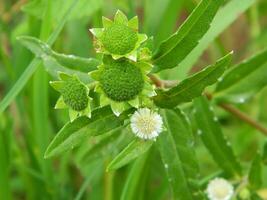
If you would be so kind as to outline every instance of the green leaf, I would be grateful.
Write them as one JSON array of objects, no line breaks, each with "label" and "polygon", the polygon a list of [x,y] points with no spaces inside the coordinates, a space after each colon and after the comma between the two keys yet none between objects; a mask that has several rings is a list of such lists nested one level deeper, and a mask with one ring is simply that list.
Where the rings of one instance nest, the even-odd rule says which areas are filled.
[{"label": "green leaf", "polygon": [[254,158],[252,162],[248,177],[249,182],[250,186],[254,189],[259,189],[261,187],[262,183],[262,158],[260,154],[258,152],[257,154]]},{"label": "green leaf", "polygon": [[96,69],[99,64],[100,66],[100,62],[96,59],[90,58],[84,58],[72,55],[68,55],[62,54],[55,52],[52,50],[50,48],[47,44],[36,38],[28,36],[21,36],[17,38],[23,45],[31,51],[38,57],[42,58],[44,61],[48,59],[54,58],[59,64],[70,69],[75,70],[76,70],[87,73]]},{"label": "green leaf", "polygon": [[243,103],[247,99],[253,96],[260,90],[267,85],[267,48],[265,50],[257,54],[232,68],[224,75],[222,79],[217,86],[216,90],[215,97],[220,100],[234,102],[239,103]]},{"label": "green leaf", "polygon": [[92,162],[97,159],[103,159],[107,158],[109,159],[115,155],[119,152],[131,141],[132,141],[133,136],[132,132],[128,134],[128,131],[123,132],[124,129],[125,131],[125,125],[118,128],[114,129],[107,133],[96,137],[89,138],[89,140],[83,143],[83,144],[80,149],[79,147],[80,153],[79,151],[79,156],[76,156],[77,160],[80,164],[81,165],[85,165]]},{"label": "green leaf", "polygon": [[182,7],[184,3],[184,0],[178,0],[180,1],[174,0],[146,0],[145,2],[144,19],[144,30],[148,35],[152,35],[154,36],[156,45],[158,46],[159,42],[169,37],[169,36],[173,31],[176,27],[175,26]]},{"label": "green leaf", "polygon": [[172,68],[176,66],[195,48],[199,41],[208,30],[213,19],[216,13],[222,4],[223,4],[224,0],[216,0],[218,1],[210,0],[202,0],[195,10],[193,11],[189,17],[178,30],[178,31],[169,38],[162,43],[157,51],[153,57],[153,62],[156,67],[154,72],[158,72],[165,69]]},{"label": "green leaf", "polygon": [[212,110],[211,105],[210,107],[209,102],[206,97],[200,97],[194,100],[194,115],[197,125],[199,129],[197,131],[201,138],[204,144],[211,154],[214,160],[218,165],[221,168],[229,175],[241,175],[241,167],[234,154],[230,143],[226,139],[223,134],[218,121]]},{"label": "green leaf", "polygon": [[[179,196],[181,196],[179,192],[184,188],[188,188],[184,191],[190,190],[191,195],[188,194],[183,198],[180,197],[179,199],[196,199],[199,194],[198,188],[197,188],[191,184],[197,180],[197,176],[199,175],[199,169],[194,149],[194,140],[188,119],[183,112],[178,109],[174,110],[162,110],[161,114],[164,118],[164,124],[166,125],[167,131],[162,134],[159,139],[162,142],[159,142],[160,147],[159,147],[164,165],[165,169],[169,179],[175,179],[170,182],[173,190],[175,199]],[[168,156],[169,153],[167,151],[171,151],[173,148],[173,153]],[[172,162],[172,157],[177,159],[176,162]],[[180,183],[181,176],[182,178],[184,183]],[[168,150],[166,146],[170,146]],[[166,139],[162,139],[163,136]],[[176,146],[171,146],[174,144]]]},{"label": "green leaf", "polygon": [[232,53],[229,53],[224,57],[217,61],[215,64],[208,67],[196,74],[184,80],[175,87],[167,91],[157,91],[157,96],[153,97],[156,104],[157,105],[164,108],[171,108],[176,106],[182,103],[191,101],[195,98],[201,95],[204,89],[208,86],[214,84],[223,73],[230,63],[232,58]]},{"label": "green leaf", "polygon": [[177,152],[175,141],[172,135],[172,132],[168,131],[166,131],[161,133],[157,141],[157,147],[159,151],[166,170],[169,182],[172,189],[173,197],[173,199],[182,200],[193,200],[192,193],[185,173],[182,164],[182,162]]},{"label": "green leaf", "polygon": [[105,107],[96,110],[92,112],[92,116],[91,119],[86,117],[82,117],[78,118],[72,122],[67,123],[58,133],[52,141],[48,147],[45,153],[45,158],[47,158],[58,155],[75,147],[80,144],[86,139],[90,136],[94,136],[98,135],[103,134],[115,128],[122,126],[124,122],[126,115],[121,115],[120,117],[116,117],[111,110],[110,107]]},{"label": "green leaf", "polygon": [[263,152],[262,159],[264,164],[267,165],[267,140],[264,144],[263,148]]},{"label": "green leaf", "polygon": [[169,72],[169,79],[181,79],[187,76],[187,74],[190,69],[199,59],[203,53],[218,36],[227,28],[245,11],[257,1],[255,0],[232,0],[228,2],[218,11],[211,24],[211,27],[199,42],[198,44],[189,54],[179,65],[180,66],[179,70],[179,74],[175,73],[171,73],[178,70],[175,68]]},{"label": "green leaf", "polygon": [[[101,0],[79,0],[77,6],[71,14],[69,19],[78,19],[86,16],[87,17],[91,16],[94,12],[98,10],[103,5],[103,1]],[[41,19],[45,14],[45,8],[44,10],[45,1],[47,0],[32,0],[34,1],[29,1],[27,4],[22,7],[22,10],[27,13]],[[71,0],[55,0],[53,1],[52,14],[52,18],[56,21],[60,21],[60,17],[63,12],[65,12],[68,7],[71,6]]]},{"label": "green leaf", "polygon": [[121,152],[111,161],[107,168],[107,171],[115,170],[124,166],[130,162],[135,159],[139,156],[143,154],[147,151],[149,150],[153,143],[153,141],[149,140],[143,140],[136,138]]},{"label": "green leaf", "polygon": [[146,152],[146,153],[142,155],[138,158],[136,160],[131,168],[126,180],[125,185],[123,188],[122,194],[120,200],[132,200],[136,199],[136,196],[138,196],[138,189],[141,184],[141,182],[145,180],[143,180],[144,176],[146,176],[145,172],[146,165],[150,164],[148,162],[149,151]]},{"label": "green leaf", "polygon": [[[4,98],[0,103],[0,113],[2,113],[12,101],[16,97],[26,84],[29,79],[30,79],[32,75],[36,70],[40,64],[41,62],[41,60],[37,58],[34,58],[20,77],[15,84]],[[48,39],[47,43],[50,47],[53,44],[63,28],[70,14],[75,7],[79,0],[73,0],[71,5],[69,6],[67,11],[64,14],[61,21],[60,22],[57,26],[53,33],[52,33]]]}]

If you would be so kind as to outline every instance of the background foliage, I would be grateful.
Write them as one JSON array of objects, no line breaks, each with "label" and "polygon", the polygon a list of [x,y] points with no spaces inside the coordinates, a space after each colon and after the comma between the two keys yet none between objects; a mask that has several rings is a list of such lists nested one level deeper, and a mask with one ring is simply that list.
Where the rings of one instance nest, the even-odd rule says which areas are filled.
[{"label": "background foliage", "polygon": [[[170,40],[161,44],[166,39],[178,28],[200,2],[196,0],[146,0],[142,1],[124,0],[1,0],[0,5],[1,20],[0,33],[0,167],[0,199],[96,199],[154,199],[192,199],[191,190],[197,194],[195,198],[204,199],[203,194],[199,189],[204,189],[208,181],[215,176],[235,177],[242,182],[244,177],[248,177],[248,186],[255,194],[251,199],[267,199],[267,169],[264,165],[267,159],[266,127],[267,123],[267,92],[265,87],[267,78],[267,42],[267,2],[263,0],[232,0],[210,4],[211,0],[203,0],[207,3],[195,13],[186,26]],[[112,17],[117,9],[121,9],[130,17],[139,15],[141,32],[154,37],[154,49],[160,47],[153,57],[156,70],[162,79],[183,81],[179,85],[168,91],[158,91],[154,101],[159,107],[180,106],[172,110],[162,109],[161,114],[164,118],[167,129],[152,147],[151,142],[143,143],[135,140],[129,129],[122,125],[125,115],[115,119],[108,107],[94,113],[94,121],[82,118],[75,122],[77,126],[64,125],[68,120],[68,114],[65,110],[55,111],[53,107],[59,95],[49,86],[49,80],[55,79],[57,71],[72,72],[77,69],[83,81],[87,83],[93,82],[86,73],[95,69],[99,62],[93,48],[92,36],[87,29],[94,27],[102,27],[101,16]],[[67,139],[62,142],[49,144],[60,129]],[[206,96],[199,97],[206,86],[214,84],[222,74],[226,71],[216,86],[211,86],[206,89]],[[90,137],[83,130],[92,129]],[[204,71],[198,72],[208,65],[212,66]],[[78,139],[68,136],[74,133]],[[225,66],[231,63],[230,67],[227,71]],[[47,157],[56,156],[46,160],[43,155]],[[189,79],[181,80],[193,74]],[[207,27],[211,20],[211,28]],[[162,156],[163,164],[159,161]],[[34,39],[30,35],[41,40]],[[166,68],[173,68],[161,71]]]}]

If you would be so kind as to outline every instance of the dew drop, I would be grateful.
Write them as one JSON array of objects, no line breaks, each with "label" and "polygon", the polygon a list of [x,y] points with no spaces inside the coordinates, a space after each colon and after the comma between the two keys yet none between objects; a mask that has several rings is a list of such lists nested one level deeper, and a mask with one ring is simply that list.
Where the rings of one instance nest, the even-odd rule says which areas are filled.
[{"label": "dew drop", "polygon": [[68,55],[69,58],[74,58],[76,56],[72,55]]},{"label": "dew drop", "polygon": [[239,101],[240,103],[244,103],[245,101],[245,99],[244,98],[240,98]]},{"label": "dew drop", "polygon": [[220,82],[224,79],[221,77],[217,79],[219,80],[218,81]]},{"label": "dew drop", "polygon": [[218,120],[218,118],[216,116],[212,119],[217,122]]},{"label": "dew drop", "polygon": [[193,140],[189,140],[191,141],[188,141],[188,146],[190,147],[194,147],[194,143],[195,144]]},{"label": "dew drop", "polygon": [[231,146],[231,144],[228,140],[227,145],[227,146]]},{"label": "dew drop", "polygon": [[202,135],[203,131],[202,133],[202,130],[198,129],[197,131],[197,135]]},{"label": "dew drop", "polygon": [[169,165],[168,167],[168,164],[164,164],[165,169],[168,169]]}]

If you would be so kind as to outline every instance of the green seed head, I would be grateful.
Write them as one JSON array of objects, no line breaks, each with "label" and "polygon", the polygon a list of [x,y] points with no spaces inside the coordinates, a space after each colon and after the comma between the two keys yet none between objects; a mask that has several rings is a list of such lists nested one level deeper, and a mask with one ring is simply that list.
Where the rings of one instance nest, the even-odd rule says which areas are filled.
[{"label": "green seed head", "polygon": [[136,44],[138,40],[138,34],[134,30],[127,26],[122,24],[113,24],[113,25],[105,29],[101,38],[101,42],[103,43],[104,48],[108,51],[113,54],[122,55],[124,55],[130,52],[134,49]]},{"label": "green seed head", "polygon": [[101,70],[99,82],[100,82],[100,86],[106,95],[111,99],[118,102],[127,101],[134,99],[142,90],[144,85],[144,79],[141,70],[136,66],[129,61],[125,59],[120,59],[112,62],[110,61],[106,63],[105,64],[103,69]]},{"label": "green seed head", "polygon": [[86,86],[81,83],[80,81],[75,78],[70,78],[72,79],[67,80],[64,85],[61,91],[61,93],[63,97],[64,102],[74,110],[77,111],[81,111],[85,109],[88,105],[88,95]]}]

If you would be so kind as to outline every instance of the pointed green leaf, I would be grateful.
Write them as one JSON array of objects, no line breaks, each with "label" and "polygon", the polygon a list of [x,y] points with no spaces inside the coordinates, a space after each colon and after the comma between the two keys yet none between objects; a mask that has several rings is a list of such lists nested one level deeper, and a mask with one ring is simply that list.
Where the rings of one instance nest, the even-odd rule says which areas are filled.
[{"label": "pointed green leaf", "polygon": [[60,97],[57,101],[55,107],[55,109],[64,109],[69,107],[65,104],[65,103],[62,96],[60,96]]},{"label": "pointed green leaf", "polygon": [[200,97],[194,100],[194,105],[195,109],[194,114],[195,119],[198,129],[198,134],[201,138],[204,144],[211,154],[214,160],[218,165],[221,168],[228,174],[233,175],[241,175],[241,167],[234,154],[230,143],[226,139],[223,134],[218,121],[212,110],[206,97]]},{"label": "pointed green leaf", "polygon": [[234,102],[239,103],[243,103],[247,99],[253,96],[260,90],[267,85],[267,49],[264,50],[232,68],[224,75],[222,79],[218,84],[216,90],[215,97],[220,100]]},{"label": "pointed green leaf", "polygon": [[[164,123],[168,131],[163,133],[164,135],[159,137],[162,143],[159,143],[160,147],[159,147],[164,165],[165,169],[169,179],[174,179],[170,183],[173,190],[174,195],[174,199],[197,199],[199,189],[191,184],[192,182],[196,181],[199,174],[199,169],[194,148],[194,141],[192,133],[189,122],[185,114],[178,109],[174,110],[161,110],[161,114],[164,119]],[[187,194],[182,198],[179,193],[184,187],[188,188],[184,191],[191,191]],[[166,146],[170,146],[168,152],[173,148],[173,152],[169,158],[165,151]],[[171,157],[177,159],[173,164]],[[183,180],[182,182],[180,182],[181,176]],[[163,140],[162,137],[167,137]],[[175,146],[172,147],[173,143]]]},{"label": "pointed green leaf", "polygon": [[62,72],[58,72],[58,75],[60,79],[64,81],[68,81],[68,80],[73,78],[73,76],[72,76],[67,73]]},{"label": "pointed green leaf", "polygon": [[178,31],[162,43],[157,51],[153,57],[153,62],[156,67],[154,72],[158,72],[165,69],[172,68],[176,66],[195,48],[199,41],[208,30],[213,19],[216,13],[220,7],[224,2],[224,0],[202,0],[195,10],[193,11],[189,17],[178,30]]},{"label": "pointed green leaf", "polygon": [[113,21],[103,16],[102,15],[102,20],[103,26],[104,28],[108,28],[108,27],[112,26],[113,22]]},{"label": "pointed green leaf", "polygon": [[50,81],[49,83],[56,91],[60,92],[63,86],[64,86],[64,82],[62,81]]},{"label": "pointed green leaf", "polygon": [[127,25],[128,24],[128,20],[127,17],[122,11],[118,10],[115,15],[114,20],[115,24],[116,23]]},{"label": "pointed green leaf", "polygon": [[211,27],[199,42],[198,44],[189,54],[179,65],[180,66],[179,70],[179,74],[175,73],[171,73],[177,71],[177,68],[172,69],[169,73],[170,74],[169,79],[181,79],[187,76],[188,73],[192,66],[194,66],[196,63],[198,61],[205,51],[215,39],[227,29],[232,23],[238,19],[240,15],[253,5],[254,5],[257,0],[230,0],[232,1],[227,1],[225,5],[218,11],[211,24]]},{"label": "pointed green leaf", "polygon": [[135,30],[138,30],[139,26],[139,21],[137,16],[133,17],[133,18],[129,20],[128,25],[129,27]]},{"label": "pointed green leaf", "polygon": [[263,182],[262,177],[262,158],[260,154],[258,152],[257,154],[254,158],[252,162],[248,177],[249,183],[251,187],[255,190],[260,188]]},{"label": "pointed green leaf", "polygon": [[90,30],[90,31],[93,35],[94,36],[97,38],[100,38],[102,36],[103,32],[104,29],[102,28],[93,28],[91,29]]},{"label": "pointed green leaf", "polygon": [[152,146],[153,142],[154,141],[148,140],[143,140],[136,138],[121,152],[114,158],[108,166],[106,171],[115,170],[124,166],[130,162],[135,159],[139,156],[145,153]]},{"label": "pointed green leaf", "polygon": [[172,132],[168,131],[164,131],[166,132],[161,133],[157,141],[157,148],[158,148],[167,173],[167,178],[168,176],[169,183],[172,189],[173,197],[173,199],[182,200],[193,200],[192,192],[191,192],[190,188],[186,175],[182,166],[182,162],[177,152],[177,148],[175,142],[175,141],[172,135]]},{"label": "pointed green leaf", "polygon": [[97,60],[92,58],[84,58],[72,55],[68,55],[62,54],[52,51],[48,45],[40,40],[36,38],[28,36],[22,36],[18,37],[18,39],[22,44],[38,57],[42,58],[44,61],[48,59],[54,58],[59,64],[70,69],[88,73],[89,72],[96,69],[97,67],[100,63],[101,62]]},{"label": "pointed green leaf", "polygon": [[176,106],[182,103],[191,101],[195,98],[201,95],[205,88],[210,85],[214,84],[223,73],[230,63],[232,58],[232,52],[216,62],[215,64],[208,67],[196,74],[184,80],[175,87],[167,91],[160,91],[156,92],[159,93],[154,98],[156,105],[166,108],[171,108]]},{"label": "pointed green leaf", "polygon": [[58,155],[75,147],[83,142],[87,138],[90,136],[94,136],[102,134],[107,132],[113,129],[123,125],[126,115],[121,115],[119,118],[114,115],[109,107],[103,107],[105,108],[98,109],[92,112],[92,116],[91,119],[84,117],[80,117],[70,123],[67,123],[58,133],[52,141],[48,147],[45,153],[45,158],[47,158]]}]

